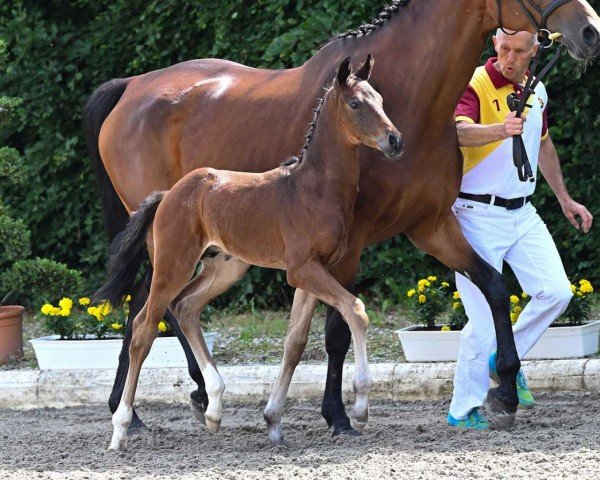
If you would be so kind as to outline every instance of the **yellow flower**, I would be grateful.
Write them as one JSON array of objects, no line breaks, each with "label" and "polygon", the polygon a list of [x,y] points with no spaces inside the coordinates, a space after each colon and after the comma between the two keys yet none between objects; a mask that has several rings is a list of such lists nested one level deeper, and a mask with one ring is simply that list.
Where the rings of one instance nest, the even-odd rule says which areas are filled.
[{"label": "yellow flower", "polygon": [[166,323],[164,321],[160,321],[158,325],[158,330],[161,332],[166,332],[168,328]]},{"label": "yellow flower", "polygon": [[428,276],[427,279],[428,280],[431,282],[433,282],[437,281],[437,277],[435,276]]},{"label": "yellow flower", "polygon": [[446,325],[442,326],[441,330],[442,332],[446,332],[451,331],[451,327],[449,325]]},{"label": "yellow flower", "polygon": [[580,291],[577,291],[576,294],[578,297],[583,297],[584,295],[584,293]]},{"label": "yellow flower", "polygon": [[58,315],[63,316],[61,317],[66,317],[70,316],[71,311],[70,309],[60,308],[59,309]]},{"label": "yellow flower", "polygon": [[425,285],[420,285],[418,286],[418,290],[421,294],[422,293],[425,291]]},{"label": "yellow flower", "polygon": [[453,302],[452,307],[455,310],[459,309],[461,306],[461,302],[460,302],[456,301],[458,302]]},{"label": "yellow flower", "polygon": [[415,295],[416,292],[415,289],[412,289],[407,291],[407,297],[411,298],[411,297]]},{"label": "yellow flower", "polygon": [[89,305],[91,302],[90,298],[86,297],[84,297],[79,299],[79,304],[83,306]]},{"label": "yellow flower", "polygon": [[89,314],[97,319],[97,321],[101,321],[103,317],[101,310],[99,307],[95,307],[91,306],[93,307],[88,307],[87,311],[88,313]]},{"label": "yellow flower", "polygon": [[64,310],[71,310],[73,305],[73,301],[70,298],[64,297],[59,301],[59,306]]},{"label": "yellow flower", "polygon": [[111,323],[111,328],[115,330],[121,330],[123,327],[124,326],[118,323],[113,323],[112,325]]},{"label": "yellow flower", "polygon": [[431,285],[429,280],[425,279],[422,279],[418,281],[418,286],[423,286],[430,287]]},{"label": "yellow flower", "polygon": [[511,313],[510,316],[511,324],[515,324],[518,318],[518,315],[515,313]]},{"label": "yellow flower", "polygon": [[449,287],[449,283],[445,282],[443,282],[440,284],[444,287]]},{"label": "yellow flower", "polygon": [[579,282],[580,285],[590,284],[590,282],[589,281],[585,279],[581,279]]},{"label": "yellow flower", "polygon": [[580,291],[584,293],[592,293],[594,290],[591,284],[589,283],[585,283],[580,287]]},{"label": "yellow flower", "polygon": [[418,299],[419,303],[423,304],[424,303],[426,302],[426,296],[421,294],[422,295],[419,295]]},{"label": "yellow flower", "polygon": [[51,313],[54,309],[54,307],[50,304],[44,304],[41,308],[41,313],[45,315],[52,315],[52,313]]},{"label": "yellow flower", "polygon": [[510,298],[510,302],[514,304],[518,304],[520,300],[518,296],[514,295],[511,295]]},{"label": "yellow flower", "polygon": [[453,299],[455,299],[456,300],[461,298],[460,295],[461,294],[457,291],[456,290],[453,294]]},{"label": "yellow flower", "polygon": [[516,306],[513,308],[513,312],[518,315],[522,312],[522,307],[518,306]]},{"label": "yellow flower", "polygon": [[573,294],[575,294],[577,290],[577,289],[576,285],[572,284],[571,283],[570,287]]},{"label": "yellow flower", "polygon": [[132,296],[128,294],[128,296],[127,294],[124,300],[124,302],[130,302],[132,297],[130,297]]},{"label": "yellow flower", "polygon": [[112,311],[112,306],[110,302],[106,301],[99,305],[99,307],[100,311],[103,317],[111,313]]},{"label": "yellow flower", "polygon": [[60,307],[52,307],[52,309],[50,313],[51,316],[56,316],[60,314],[62,310]]},{"label": "yellow flower", "polygon": [[522,292],[521,296],[523,299],[527,299],[528,298],[528,294],[526,292]]}]

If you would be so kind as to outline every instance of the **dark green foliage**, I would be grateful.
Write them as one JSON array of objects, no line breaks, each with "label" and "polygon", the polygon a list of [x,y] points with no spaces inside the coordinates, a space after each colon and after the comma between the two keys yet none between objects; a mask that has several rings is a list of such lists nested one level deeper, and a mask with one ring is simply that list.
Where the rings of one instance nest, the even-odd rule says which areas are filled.
[{"label": "dark green foliage", "polygon": [[[286,68],[301,64],[332,36],[372,19],[384,3],[361,0],[335,1],[329,0],[301,1],[270,0],[215,2],[186,0],[137,2],[76,0],[34,1],[15,0],[0,3],[0,37],[7,38],[10,55],[5,74],[0,77],[0,92],[23,99],[10,130],[0,129],[0,143],[16,147],[24,156],[25,183],[19,187],[0,184],[0,193],[31,229],[33,255],[50,256],[86,272],[87,291],[93,291],[104,279],[107,247],[101,222],[95,182],[83,141],[79,118],[84,103],[96,87],[109,79],[137,74],[193,58],[220,57],[257,67]],[[552,134],[561,156],[572,196],[600,214],[599,183],[596,152],[600,151],[599,118],[596,92],[600,89],[599,69],[590,67],[585,77],[574,72],[573,63],[564,58],[549,81]],[[446,273],[445,267],[415,249],[404,236],[365,250],[359,278],[360,286],[384,298],[428,272]],[[599,274],[598,228],[584,237],[569,226],[545,183],[541,182],[535,203],[555,236],[569,274],[579,272],[597,283]],[[291,300],[291,290],[285,286],[285,273],[255,269],[227,296],[219,300],[219,305],[281,306]]]}]

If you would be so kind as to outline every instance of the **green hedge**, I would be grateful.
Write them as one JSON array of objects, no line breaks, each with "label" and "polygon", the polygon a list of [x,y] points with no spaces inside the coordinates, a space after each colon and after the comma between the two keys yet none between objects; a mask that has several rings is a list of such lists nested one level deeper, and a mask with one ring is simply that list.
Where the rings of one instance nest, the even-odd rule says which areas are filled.
[{"label": "green hedge", "polygon": [[[259,67],[290,67],[302,63],[332,35],[370,19],[381,9],[379,2],[354,0],[340,1],[322,0],[304,1],[261,0],[253,2],[234,0],[226,3],[203,1],[152,1],[146,2],[82,0],[34,1],[14,0],[0,4],[0,35],[8,41],[11,54],[6,75],[0,79],[0,92],[24,99],[11,129],[0,131],[0,143],[16,147],[23,153],[26,165],[26,188],[13,189],[1,184],[0,193],[31,228],[33,253],[65,262],[83,271],[88,278],[89,290],[97,287],[103,278],[107,247],[101,224],[95,182],[80,126],[80,113],[87,98],[98,85],[112,78],[136,74],[193,58],[220,57]],[[565,57],[550,80],[552,134],[563,160],[569,187],[574,197],[600,216],[598,171],[595,152],[600,151],[600,136],[594,133],[599,123],[596,93],[600,88],[598,69],[592,67],[582,79]],[[362,264],[360,282],[363,287],[388,295],[425,273],[445,274],[446,270],[434,261],[420,253],[402,236],[366,250]],[[541,185],[535,202],[556,238],[569,273],[581,272],[593,281],[599,280],[598,226],[584,238],[568,225],[546,185]],[[221,303],[243,304],[251,300],[260,305],[284,304],[291,298],[281,272],[253,269],[252,274]]]}]

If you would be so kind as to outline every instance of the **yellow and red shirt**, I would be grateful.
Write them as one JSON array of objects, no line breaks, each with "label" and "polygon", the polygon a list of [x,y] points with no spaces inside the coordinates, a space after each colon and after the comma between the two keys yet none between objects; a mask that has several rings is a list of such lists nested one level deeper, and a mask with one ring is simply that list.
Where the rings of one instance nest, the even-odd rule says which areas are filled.
[{"label": "yellow and red shirt", "polygon": [[[509,138],[477,147],[460,147],[464,157],[463,178],[461,191],[474,194],[491,194],[507,198],[511,198],[531,195],[535,189],[535,182],[521,182],[513,162],[512,153],[513,138]],[[520,95],[523,87],[513,83],[502,75],[494,66],[497,58],[490,58],[484,66],[477,68],[455,111],[455,122],[463,121],[485,125],[503,123],[510,110],[507,103],[507,96],[514,92]],[[522,136],[533,172],[536,173],[540,142],[548,136],[547,117],[547,94],[544,86],[540,81],[527,102],[532,107],[525,110],[527,117]]]}]

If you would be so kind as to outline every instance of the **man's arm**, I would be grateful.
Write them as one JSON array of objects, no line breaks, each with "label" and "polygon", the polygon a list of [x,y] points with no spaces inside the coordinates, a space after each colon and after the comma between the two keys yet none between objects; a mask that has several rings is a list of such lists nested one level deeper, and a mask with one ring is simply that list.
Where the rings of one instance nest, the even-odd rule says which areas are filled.
[{"label": "man's arm", "polygon": [[577,229],[581,228],[575,216],[581,217],[581,227],[586,234],[592,226],[593,217],[586,207],[574,201],[570,196],[565,185],[559,160],[554,145],[549,135],[541,143],[538,162],[539,167],[544,177],[555,194],[568,221]]},{"label": "man's arm", "polygon": [[456,123],[459,143],[460,147],[476,147],[503,140],[511,136],[523,134],[523,128],[524,118],[515,118],[515,112],[510,112],[506,117],[504,123],[500,123],[487,125],[483,125],[460,120]]}]

